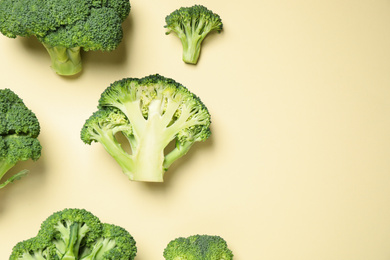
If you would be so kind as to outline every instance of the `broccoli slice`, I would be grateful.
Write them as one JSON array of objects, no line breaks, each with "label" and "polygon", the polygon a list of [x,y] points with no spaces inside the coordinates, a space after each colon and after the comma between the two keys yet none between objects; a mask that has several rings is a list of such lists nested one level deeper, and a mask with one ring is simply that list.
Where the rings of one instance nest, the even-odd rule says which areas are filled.
[{"label": "broccoli slice", "polygon": [[129,0],[94,1],[74,0],[67,1],[57,0],[2,0],[0,3],[0,32],[10,38],[35,36],[43,45],[49,53],[51,60],[51,66],[56,73],[60,75],[73,75],[79,73],[82,69],[82,62],[80,52],[82,49],[86,51],[111,51],[117,48],[123,37],[122,23],[129,14],[131,8]]},{"label": "broccoli slice", "polygon": [[135,241],[128,231],[121,227],[111,224],[103,223],[94,215],[84,209],[65,209],[54,213],[43,222],[37,236],[20,242],[15,245],[10,256],[9,260],[47,260],[51,259],[74,260],[105,260],[122,259],[131,260],[135,258],[137,250]]},{"label": "broccoli slice", "polygon": [[[39,122],[35,114],[31,110],[27,108],[22,99],[9,89],[0,89],[0,181],[9,170],[15,166],[19,162],[31,159],[35,161],[39,159],[41,155],[42,146],[37,138],[40,132],[40,127]],[[28,170],[24,170],[15,174],[2,183],[0,182],[0,188],[4,187],[8,184],[18,179],[27,174]]]},{"label": "broccoli slice", "polygon": [[178,260],[176,259],[185,260],[229,260],[233,259],[233,252],[229,249],[225,240],[219,236],[205,235],[194,235],[187,237],[180,237],[170,241],[164,250],[163,255],[166,260]]},{"label": "broccoli slice", "polygon": [[[98,109],[85,123],[81,131],[81,138],[84,143],[89,144],[93,142],[99,142],[116,161],[131,181],[163,182],[164,174],[171,164],[186,154],[195,142],[204,141],[210,136],[210,115],[206,107],[197,96],[190,92],[187,88],[171,79],[155,74],[140,79],[136,78],[126,78],[112,83],[102,94],[99,101]],[[115,135],[120,132],[127,138],[132,152],[126,152]],[[176,143],[174,149],[166,152],[166,148],[172,141]]]},{"label": "broccoli slice", "polygon": [[200,55],[201,45],[206,36],[213,32],[221,32],[223,25],[222,21],[219,15],[201,5],[195,5],[191,7],[182,7],[167,15],[165,19],[166,25],[163,27],[167,28],[166,34],[173,32],[178,36],[182,44],[183,50],[182,58],[185,63],[192,64],[197,64]]}]

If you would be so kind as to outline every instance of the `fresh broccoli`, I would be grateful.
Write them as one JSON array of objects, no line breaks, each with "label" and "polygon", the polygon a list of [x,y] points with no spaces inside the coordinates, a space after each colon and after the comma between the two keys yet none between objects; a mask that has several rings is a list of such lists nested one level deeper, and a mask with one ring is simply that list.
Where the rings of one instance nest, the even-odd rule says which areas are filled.
[{"label": "fresh broccoli", "polygon": [[[14,92],[9,89],[0,89],[0,181],[4,176],[5,174],[19,162],[31,159],[34,161],[40,159],[42,146],[37,138],[40,132],[40,126],[37,117],[31,110],[27,108],[22,99],[17,96]],[[0,184],[0,189],[15,180],[20,178],[26,174],[28,170],[24,170],[13,175],[7,180]]]},{"label": "fresh broccoli", "polygon": [[18,243],[14,246],[9,260],[75,260],[131,260],[135,258],[137,252],[136,243],[133,237],[124,228],[111,224],[103,223],[93,214],[83,209],[65,209],[54,213],[43,222],[37,236]]},{"label": "fresh broccoli", "polygon": [[178,36],[182,44],[183,50],[183,54],[182,58],[185,63],[193,64],[197,64],[200,55],[202,40],[210,33],[214,31],[221,32],[223,26],[222,21],[219,15],[209,10],[205,7],[201,5],[195,5],[191,7],[182,7],[174,11],[165,18],[166,25],[164,26],[167,30],[166,34],[173,32]]},{"label": "fresh broccoli", "polygon": [[[85,123],[81,131],[81,138],[84,143],[100,142],[111,156],[116,160],[130,180],[138,181],[163,182],[164,173],[174,161],[185,155],[192,145],[198,141],[205,141],[210,135],[210,114],[205,106],[198,97],[191,93],[187,88],[171,79],[155,74],[140,79],[136,78],[126,78],[112,83],[102,94],[99,101],[98,111],[94,113]],[[126,152],[115,135],[120,132],[126,137],[130,145],[131,152]],[[171,141],[175,141],[175,148],[170,151],[165,149]]]},{"label": "fresh broccoli", "polygon": [[122,23],[128,15],[130,11],[130,4],[129,0],[71,0],[67,1],[59,0],[0,0],[0,32],[10,38],[35,36],[41,42],[48,52],[51,58],[52,67],[59,75],[72,75],[76,74],[82,70],[82,63],[80,53],[81,47],[86,51],[92,50],[111,51],[117,48],[123,37]]},{"label": "fresh broccoli", "polygon": [[219,236],[203,235],[194,235],[184,238],[185,237],[180,237],[170,241],[164,250],[163,255],[166,260],[229,260],[233,259],[233,252],[229,249],[225,240]]}]

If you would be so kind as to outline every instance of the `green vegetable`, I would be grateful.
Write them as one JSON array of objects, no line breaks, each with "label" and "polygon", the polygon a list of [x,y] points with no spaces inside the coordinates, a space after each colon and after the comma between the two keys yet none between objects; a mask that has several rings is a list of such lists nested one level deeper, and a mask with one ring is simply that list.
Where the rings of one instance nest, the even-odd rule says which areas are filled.
[{"label": "green vegetable", "polygon": [[201,235],[194,235],[187,238],[181,237],[177,238],[169,242],[163,253],[165,260],[229,260],[233,259],[233,255],[232,251],[228,248],[225,240],[219,236]]},{"label": "green vegetable", "polygon": [[[138,181],[163,182],[164,173],[174,161],[185,155],[194,143],[198,141],[205,141],[210,135],[210,114],[205,106],[198,97],[191,93],[187,88],[171,79],[156,74],[141,78],[127,78],[114,82],[103,92],[100,98],[98,109],[85,123],[81,131],[81,140],[87,144],[98,141],[117,162],[130,180]],[[115,134],[120,132],[125,136],[130,144],[131,152],[125,152]],[[169,152],[165,149],[171,141],[175,141],[175,148]]]},{"label": "green vegetable", "polygon": [[128,15],[130,11],[130,4],[129,0],[113,0],[107,1],[103,0],[71,0],[67,1],[59,0],[0,0],[0,32],[7,37],[14,38],[18,36],[25,37],[35,36],[43,45],[47,50],[51,58],[52,63],[52,67],[59,75],[72,75],[76,74],[82,70],[82,63],[80,53],[81,48],[87,51],[92,50],[111,51],[117,48],[123,37],[122,23]]},{"label": "green vegetable", "polygon": [[[39,159],[41,155],[41,145],[37,138],[40,132],[40,126],[37,117],[31,110],[27,108],[22,99],[17,96],[14,92],[9,89],[0,89],[0,181],[8,171],[21,161],[25,161],[31,159],[35,161]],[[5,181],[0,184],[0,189],[12,182],[27,174],[28,170],[24,170],[15,174]]]},{"label": "green vegetable", "polygon": [[219,15],[209,10],[205,7],[201,5],[195,5],[191,7],[182,7],[174,11],[165,18],[166,25],[164,26],[167,30],[166,34],[173,32],[178,36],[182,44],[183,50],[183,54],[182,58],[185,63],[193,64],[197,64],[201,49],[202,42],[206,36],[212,32],[221,32],[223,26],[222,21]]},{"label": "green vegetable", "polygon": [[135,240],[124,228],[111,224],[103,223],[95,216],[91,213],[83,209],[65,209],[54,213],[43,222],[37,236],[18,243],[14,246],[9,260],[102,260],[131,260],[135,258],[137,250]]}]

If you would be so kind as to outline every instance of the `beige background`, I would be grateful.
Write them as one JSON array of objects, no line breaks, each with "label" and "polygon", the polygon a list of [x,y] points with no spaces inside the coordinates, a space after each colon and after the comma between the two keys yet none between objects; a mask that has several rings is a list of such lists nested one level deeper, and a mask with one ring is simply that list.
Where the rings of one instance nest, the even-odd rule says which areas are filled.
[{"label": "beige background", "polygon": [[[0,58],[1,88],[12,88],[38,116],[42,130],[39,138],[44,148],[41,159],[37,163],[26,162],[18,167],[31,169],[28,176],[0,191],[0,259],[7,259],[14,245],[19,241],[35,236],[41,222],[53,212],[68,207],[86,208],[103,221],[123,226],[136,238],[138,249],[138,260],[163,259],[162,251],[171,239],[194,234],[218,234],[226,239],[237,260],[257,259],[262,260],[390,260],[390,0],[348,0],[308,1],[268,0],[219,1],[169,1],[131,0],[132,12],[124,24],[125,38],[119,48],[111,53],[83,52],[84,72],[76,77],[66,78],[55,75],[49,67],[49,58],[43,47],[34,39],[8,39],[0,34]],[[141,77],[156,73],[170,77],[186,86],[203,100],[212,114],[212,136],[207,142],[196,144],[185,158],[173,165],[166,175],[166,183],[154,184],[130,182],[100,144],[84,145],[78,136],[84,122],[96,108],[101,92],[112,82],[125,77]],[[165,36],[164,17],[179,6],[189,6],[196,3],[203,4],[221,15],[224,23],[224,33],[210,35],[204,42],[200,61],[195,67],[181,62],[181,44],[174,35]]]}]

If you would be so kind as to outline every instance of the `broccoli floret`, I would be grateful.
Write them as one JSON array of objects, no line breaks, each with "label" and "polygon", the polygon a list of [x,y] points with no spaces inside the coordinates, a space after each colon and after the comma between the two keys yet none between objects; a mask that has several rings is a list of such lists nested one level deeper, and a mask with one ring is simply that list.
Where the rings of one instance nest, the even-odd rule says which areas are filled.
[{"label": "broccoli floret", "polygon": [[[40,132],[40,127],[39,122],[35,114],[31,110],[27,108],[22,99],[11,90],[9,89],[0,89],[0,181],[7,172],[19,162],[31,159],[35,161],[39,159],[41,155],[42,146],[37,138]],[[0,189],[28,173],[27,169],[15,174],[5,181],[0,184]]]},{"label": "broccoli floret", "polygon": [[[194,143],[198,141],[205,141],[210,135],[210,115],[207,109],[200,99],[183,86],[172,79],[155,74],[140,79],[136,78],[126,78],[112,83],[101,95],[97,111],[86,121],[81,131],[81,138],[84,143],[89,144],[93,142],[99,142],[116,161],[130,180],[138,181],[163,182],[163,175],[173,162],[185,155]],[[126,151],[118,140],[116,134],[121,132],[128,140],[131,152]],[[175,142],[175,147],[170,151],[164,151],[171,141]]]},{"label": "broccoli floret", "polygon": [[202,42],[207,35],[212,32],[221,32],[223,25],[222,21],[219,15],[201,5],[195,5],[191,7],[182,7],[167,15],[165,19],[166,25],[164,26],[167,30],[166,34],[175,33],[181,41],[183,49],[183,54],[182,58],[185,63],[192,64],[197,64],[201,49]]},{"label": "broccoli floret", "polygon": [[15,245],[9,260],[47,260],[51,259],[56,260],[111,260],[122,259],[131,260],[135,258],[137,252],[136,243],[133,237],[124,228],[111,224],[103,223],[94,215],[84,209],[66,209],[54,213],[43,222],[37,236],[20,242]]},{"label": "broccoli floret", "polygon": [[180,237],[170,241],[164,250],[163,255],[166,260],[178,260],[176,259],[185,260],[229,260],[233,259],[233,252],[229,249],[225,240],[219,236],[205,235],[194,235],[187,237]]},{"label": "broccoli floret", "polygon": [[10,38],[35,36],[41,42],[48,52],[51,58],[51,67],[60,75],[72,75],[76,74],[82,70],[82,62],[80,52],[81,48],[87,51],[92,50],[111,51],[117,48],[123,37],[122,23],[128,15],[131,8],[129,0],[117,0],[103,1],[92,0],[88,1],[82,0],[72,0],[68,1],[58,0],[2,0],[0,3],[0,32]]}]

